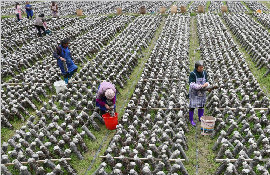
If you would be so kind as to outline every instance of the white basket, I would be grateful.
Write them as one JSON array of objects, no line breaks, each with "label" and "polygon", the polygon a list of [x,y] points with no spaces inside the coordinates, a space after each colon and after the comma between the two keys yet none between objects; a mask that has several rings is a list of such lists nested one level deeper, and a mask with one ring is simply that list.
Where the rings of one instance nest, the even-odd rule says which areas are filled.
[{"label": "white basket", "polygon": [[54,86],[56,90],[56,92],[57,94],[67,88],[66,85],[65,81],[61,80],[59,81],[54,82]]}]

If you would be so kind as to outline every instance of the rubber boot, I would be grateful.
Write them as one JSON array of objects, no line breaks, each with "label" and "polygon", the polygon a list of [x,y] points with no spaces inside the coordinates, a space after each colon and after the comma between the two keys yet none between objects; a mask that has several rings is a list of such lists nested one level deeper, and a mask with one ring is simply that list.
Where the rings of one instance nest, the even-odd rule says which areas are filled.
[{"label": "rubber boot", "polygon": [[192,125],[192,126],[196,126],[196,124],[193,120],[194,111],[193,110],[191,111],[190,109],[189,114],[189,119]]},{"label": "rubber boot", "polygon": [[204,114],[204,109],[203,108],[199,108],[198,111],[199,122],[200,120],[201,122],[201,118]]}]

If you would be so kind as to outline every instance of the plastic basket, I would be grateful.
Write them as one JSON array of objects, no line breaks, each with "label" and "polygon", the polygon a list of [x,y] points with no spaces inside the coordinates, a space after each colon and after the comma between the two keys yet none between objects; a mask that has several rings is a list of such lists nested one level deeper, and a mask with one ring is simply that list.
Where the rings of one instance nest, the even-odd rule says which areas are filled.
[{"label": "plastic basket", "polygon": [[61,80],[59,81],[54,82],[54,86],[56,90],[56,92],[57,94],[67,88],[66,85],[65,81]]},{"label": "plastic basket", "polygon": [[118,113],[114,113],[116,114],[114,116],[110,116],[110,113],[106,113],[102,115],[103,119],[104,119],[105,125],[108,130],[112,130],[116,129],[116,127],[118,123]]}]

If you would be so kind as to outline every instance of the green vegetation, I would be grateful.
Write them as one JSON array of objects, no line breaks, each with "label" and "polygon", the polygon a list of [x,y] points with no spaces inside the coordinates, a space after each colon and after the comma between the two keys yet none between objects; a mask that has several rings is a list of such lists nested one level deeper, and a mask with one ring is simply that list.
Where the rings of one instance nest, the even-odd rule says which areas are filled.
[{"label": "green vegetation", "polygon": [[205,12],[208,12],[210,4],[211,4],[211,1],[207,1],[205,9]]},{"label": "green vegetation", "polygon": [[112,18],[117,15],[115,14],[108,14],[107,16],[108,18]]},{"label": "green vegetation", "polygon": [[198,14],[194,12],[192,12],[191,11],[190,16],[196,16]]},{"label": "green vegetation", "polygon": [[1,19],[10,18],[15,18],[17,16],[15,15],[1,15]]},{"label": "green vegetation", "polygon": [[[14,120],[10,121],[9,122],[13,125],[13,129],[12,130],[4,127],[1,127],[1,145],[4,142],[6,142],[14,135],[16,130],[20,129],[24,124],[25,126],[27,119],[31,116],[24,114],[26,113],[20,113],[24,116],[25,120],[26,121],[22,121],[16,116],[14,116]],[[53,94],[55,94],[55,89],[53,92],[49,92],[47,98],[43,97],[44,96],[39,96],[42,101],[47,103]],[[36,116],[36,117],[35,121],[37,121],[39,120],[37,116],[36,115],[36,112],[31,108],[25,108],[28,110],[29,114],[35,116]],[[35,100],[31,101],[34,103],[37,108],[37,109],[41,109],[41,108],[43,104],[38,102]]]}]

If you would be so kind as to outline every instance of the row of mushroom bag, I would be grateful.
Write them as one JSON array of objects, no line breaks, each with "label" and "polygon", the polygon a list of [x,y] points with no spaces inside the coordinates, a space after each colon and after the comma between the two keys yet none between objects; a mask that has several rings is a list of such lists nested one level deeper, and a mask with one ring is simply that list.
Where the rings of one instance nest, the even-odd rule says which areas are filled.
[{"label": "row of mushroom bag", "polygon": [[[185,115],[188,110],[186,95],[187,91],[185,84],[187,80],[187,72],[189,68],[188,53],[190,33],[190,17],[181,15],[172,15],[167,18],[161,33],[144,68],[143,72],[121,120],[119,125],[117,125],[117,131],[105,153],[105,157],[99,168],[94,174],[100,175],[113,174],[140,174],[145,175],[156,174],[163,175],[166,171],[170,174],[179,174],[177,173],[189,174],[182,163],[183,159],[189,161],[185,153],[188,149],[185,133],[188,132],[186,117]],[[157,110],[153,108],[165,108],[165,110],[161,109]],[[172,108],[180,108],[176,111]],[[113,157],[120,157],[118,160]]]},{"label": "row of mushroom bag", "polygon": [[[245,60],[233,40],[232,36],[229,32],[219,16],[210,14],[206,15],[200,15],[197,17],[199,38],[200,46],[202,54],[202,58],[206,63],[205,67],[210,76],[214,78],[213,82],[219,85],[220,89],[211,92],[208,96],[208,102],[206,106],[213,116],[217,117],[215,130],[210,137],[216,141],[212,149],[216,152],[216,159],[223,159],[220,167],[216,170],[215,174],[256,174],[255,172],[262,174],[269,174],[269,168],[270,162],[259,162],[263,158],[269,158],[269,142],[268,137],[270,108],[269,99],[260,87],[257,81],[249,69]],[[256,112],[253,108],[264,108],[269,108],[267,110]],[[228,159],[237,159],[234,163]],[[205,43],[207,43],[207,47],[204,47]],[[246,160],[251,158],[251,162]],[[212,51],[210,48],[216,48]],[[233,111],[231,108],[237,108]],[[223,112],[220,108],[224,108]],[[233,47],[227,47],[231,45]]]},{"label": "row of mushroom bag", "polygon": [[232,32],[236,37],[240,43],[242,47],[244,47],[252,59],[258,69],[265,67],[266,69],[264,76],[267,76],[270,72],[270,35],[268,31],[261,25],[254,20],[249,16],[245,14],[228,14],[223,16],[223,18],[228,26]]},{"label": "row of mushroom bag", "polygon": [[[1,119],[7,121],[8,128],[12,127],[8,121],[12,121],[18,117],[22,120],[24,120],[24,114],[29,115],[28,110],[30,108],[37,111],[37,107],[32,101],[37,101],[38,103],[42,103],[41,98],[49,98],[48,94],[54,92],[54,89],[52,87],[52,83],[60,79],[61,78],[61,74],[60,70],[57,65],[56,59],[52,57],[52,54],[57,45],[51,47],[50,56],[46,56],[45,59],[35,63],[35,64],[9,80],[8,83],[20,83],[15,86],[7,84],[8,85],[3,85],[2,94],[2,106],[1,110],[4,115],[5,116]],[[124,29],[125,25],[132,21],[134,17],[130,16],[116,16],[118,17],[104,19],[107,17],[105,17],[89,20],[89,28],[85,25],[85,30],[86,32],[82,35],[71,39],[71,51],[74,50],[73,55],[76,64],[82,65],[87,62],[89,57],[99,52],[103,46],[119,32]],[[26,64],[21,65],[25,68],[28,62],[24,61]],[[62,37],[68,37],[68,33]],[[44,44],[49,40],[43,40]],[[4,127],[6,122],[5,121],[3,125]],[[57,43],[58,39],[54,41]],[[73,29],[67,29],[70,31]]]},{"label": "row of mushroom bag", "polygon": [[269,12],[269,10],[265,5],[260,2],[256,1],[245,1],[245,3],[249,9],[251,9],[253,11],[262,10],[262,12]]},{"label": "row of mushroom bag", "polygon": [[212,13],[221,13],[221,7],[224,5],[222,1],[211,1],[211,2],[208,8],[208,11]]},{"label": "row of mushroom bag", "polygon": [[233,1],[227,1],[226,4],[228,7],[228,11],[231,13],[241,13],[248,12],[248,10],[246,6],[241,2]]},{"label": "row of mushroom bag", "polygon": [[[15,72],[23,73],[23,69],[29,68],[38,61],[42,60],[46,56],[51,56],[55,49],[58,43],[64,38],[68,37],[72,40],[81,35],[85,33],[92,28],[98,27],[100,23],[105,22],[107,18],[106,16],[96,17],[88,17],[83,19],[75,18],[62,19],[56,22],[51,22],[52,26],[59,25],[63,27],[57,29],[52,36],[48,36],[40,38],[33,36],[34,31],[30,31],[31,27],[30,27],[23,31],[27,33],[28,29],[32,35],[21,35],[19,40],[15,41],[17,37],[10,38],[10,34],[6,31],[2,36],[8,39],[3,43],[2,55],[3,59],[1,59],[2,65],[1,74],[5,77],[12,76],[16,76]],[[9,25],[6,22],[5,25]]]},{"label": "row of mushroom bag", "polygon": [[[72,166],[65,158],[69,158],[73,155],[80,160],[84,159],[84,153],[89,150],[85,143],[85,139],[89,139],[95,142],[96,138],[93,131],[99,132],[101,130],[98,123],[105,124],[94,105],[98,85],[101,81],[95,72],[100,69],[103,65],[95,63],[104,58],[98,56],[91,61],[86,62],[78,73],[76,73],[74,79],[80,82],[73,84],[63,91],[55,95],[47,96],[49,102],[43,102],[41,109],[35,108],[35,114],[29,116],[25,125],[15,131],[15,133],[7,142],[3,142],[2,146],[1,157],[2,164],[13,162],[15,164],[13,170],[21,173],[34,172],[34,174],[60,174],[58,173],[78,174]],[[162,16],[157,16],[153,19],[148,16],[140,16],[133,21],[129,21],[134,17],[121,17],[117,17],[124,26],[127,22],[131,22],[122,33],[115,38],[107,45],[96,54],[101,56],[105,53],[103,49],[113,49],[113,53],[118,53],[130,55],[122,57],[135,62],[139,59],[138,55],[131,60],[131,55],[140,49],[147,48],[151,39],[155,36],[148,31],[156,31],[162,20]],[[122,65],[127,68],[126,71],[118,74],[120,80],[128,78],[136,64],[120,60]],[[114,54],[107,63],[109,70],[103,70],[104,75],[110,75],[105,71],[116,72],[120,71],[113,65],[117,63],[118,57]],[[121,50],[120,44],[126,45],[130,42],[137,42],[138,46]],[[72,41],[82,40],[81,50],[89,43],[83,43],[84,35]],[[4,165],[1,168],[5,174],[11,174],[10,170]],[[27,168],[20,163],[23,162],[29,162],[31,169]],[[61,160],[58,164],[51,161],[54,157]],[[117,30],[117,24],[114,27],[111,24],[108,30]],[[39,160],[45,160],[45,163],[37,163]],[[80,81],[86,77],[87,83]],[[10,121],[2,119],[2,124]],[[35,89],[35,85],[31,87],[25,85],[26,87]],[[141,40],[136,39],[144,37],[145,41]],[[115,77],[111,82],[116,82]],[[103,77],[109,81],[109,77]],[[28,103],[34,104],[28,99]],[[118,81],[124,85],[125,82]],[[129,40],[124,40],[124,38],[129,38]],[[121,43],[115,41],[122,41]]]}]

